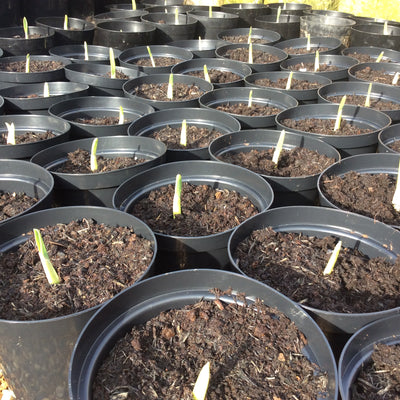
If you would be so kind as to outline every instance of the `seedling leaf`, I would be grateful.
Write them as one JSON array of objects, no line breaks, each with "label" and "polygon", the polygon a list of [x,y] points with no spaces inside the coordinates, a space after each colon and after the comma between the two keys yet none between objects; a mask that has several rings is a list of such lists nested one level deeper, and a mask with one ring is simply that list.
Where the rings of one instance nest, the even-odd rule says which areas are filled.
[{"label": "seedling leaf", "polygon": [[5,123],[5,124],[7,128],[7,144],[11,145],[15,145],[16,144],[15,137],[15,126],[13,122],[10,124],[6,122]]},{"label": "seedling leaf", "polygon": [[176,215],[181,215],[181,200],[182,182],[182,178],[181,174],[177,174],[176,177],[175,186],[175,190],[173,200],[173,217],[174,219]]},{"label": "seedling leaf", "polygon": [[26,56],[26,60],[25,71],[26,73],[30,73],[30,54],[27,54]]},{"label": "seedling leaf", "polygon": [[248,100],[248,107],[251,107],[252,105],[253,90],[250,90]]},{"label": "seedling leaf", "polygon": [[370,107],[370,100],[372,88],[372,82],[371,82],[368,87],[367,95],[366,98],[364,106],[366,107]]},{"label": "seedling leaf", "polygon": [[311,47],[311,38],[310,40],[311,36],[310,33],[307,33],[306,35],[307,39],[307,43],[306,48],[307,51],[310,51]]},{"label": "seedling leaf", "polygon": [[397,85],[399,78],[400,75],[399,72],[396,72],[392,81],[392,85]]},{"label": "seedling leaf", "polygon": [[110,47],[109,50],[110,67],[111,71],[111,78],[114,79],[116,78],[116,66],[114,52],[112,47]]},{"label": "seedling leaf", "polygon": [[279,23],[279,21],[281,13],[281,7],[279,6],[277,11],[276,22],[277,23]]},{"label": "seedling leaf", "polygon": [[388,31],[388,21],[386,21],[384,22],[383,31],[383,35],[387,35],[389,34]]},{"label": "seedling leaf", "polygon": [[137,9],[136,2],[135,0],[132,0],[132,10],[136,10]]},{"label": "seedling leaf", "polygon": [[84,41],[84,58],[87,62],[89,60],[88,47],[87,43],[88,42]]},{"label": "seedling leaf", "polygon": [[149,55],[152,66],[153,67],[157,66],[155,64],[155,63],[152,53],[149,46],[147,46],[147,50]]},{"label": "seedling leaf", "polygon": [[181,130],[180,141],[180,145],[187,147],[187,122],[185,118],[182,122]]},{"label": "seedling leaf", "polygon": [[331,255],[325,268],[323,272],[323,275],[327,275],[331,274],[335,265],[337,261],[338,256],[341,249],[342,243],[341,239],[335,246],[334,250],[333,250]]},{"label": "seedling leaf", "polygon": [[203,400],[205,399],[208,388],[210,377],[210,362],[207,362],[202,368],[199,374],[197,379],[192,393],[193,395],[193,400]]},{"label": "seedling leaf", "polygon": [[167,91],[167,98],[171,100],[173,99],[173,76],[172,72],[169,76],[169,81]]},{"label": "seedling leaf", "polygon": [[248,44],[250,44],[252,40],[252,26],[250,26],[248,36]]},{"label": "seedling leaf", "polygon": [[50,97],[49,87],[48,82],[44,82],[43,93],[43,97],[45,98]]},{"label": "seedling leaf", "polygon": [[319,52],[317,49],[315,56],[314,68],[314,72],[318,72],[320,68],[320,61]]},{"label": "seedling leaf", "polygon": [[25,39],[29,39],[29,28],[28,23],[26,17],[23,17],[23,27]]},{"label": "seedling leaf", "polygon": [[179,25],[179,13],[178,8],[175,8],[175,25]]},{"label": "seedling leaf", "polygon": [[206,81],[211,83],[211,81],[208,71],[206,64],[205,63],[203,67],[204,73],[204,78]]},{"label": "seedling leaf", "polygon": [[275,147],[274,153],[272,158],[272,162],[276,165],[278,164],[279,157],[283,147],[285,136],[285,130],[282,130],[279,137],[276,148]]},{"label": "seedling leaf", "polygon": [[384,51],[382,51],[378,56],[375,62],[378,63],[381,61],[384,55]]},{"label": "seedling leaf", "polygon": [[400,173],[400,160],[398,169],[396,185],[395,192],[392,200],[392,204],[396,211],[399,212],[400,212],[400,177],[399,179]]},{"label": "seedling leaf", "polygon": [[212,18],[213,16],[212,7],[210,4],[209,9],[209,18]]},{"label": "seedling leaf", "polygon": [[68,16],[69,15],[65,14],[64,19],[64,24],[63,28],[64,30],[68,30]]},{"label": "seedling leaf", "polygon": [[249,45],[249,52],[248,63],[251,64],[253,63],[253,46],[251,42]]},{"label": "seedling leaf", "polygon": [[293,71],[292,70],[289,74],[286,86],[286,90],[290,90],[291,86],[292,79],[293,75]]},{"label": "seedling leaf", "polygon": [[340,128],[342,116],[343,108],[345,104],[346,100],[346,95],[344,95],[341,100],[338,109],[338,111],[335,123],[334,130],[335,131],[339,130]]},{"label": "seedling leaf", "polygon": [[90,160],[90,167],[92,172],[94,172],[98,170],[97,155],[98,138],[95,138],[92,143],[91,149]]},{"label": "seedling leaf", "polygon": [[120,106],[119,109],[119,120],[118,124],[124,124],[125,121],[124,116],[124,111],[122,106]]}]

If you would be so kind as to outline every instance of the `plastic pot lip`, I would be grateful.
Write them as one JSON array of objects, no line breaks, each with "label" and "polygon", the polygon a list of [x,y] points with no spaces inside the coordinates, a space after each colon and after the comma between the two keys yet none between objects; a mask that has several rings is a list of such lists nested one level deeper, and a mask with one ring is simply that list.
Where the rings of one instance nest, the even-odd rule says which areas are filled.
[{"label": "plastic pot lip", "polygon": [[202,39],[200,43],[198,39],[187,39],[185,40],[179,40],[168,43],[168,45],[187,49],[190,51],[214,50],[226,42],[218,39]]},{"label": "plastic pot lip", "polygon": [[[333,15],[329,15],[319,14],[311,12],[310,14],[304,15],[300,17],[300,20],[305,21],[318,21],[322,23],[320,24],[335,26],[342,26],[340,27],[346,26],[351,27],[355,25],[356,21],[348,17],[339,16]],[[334,24],[328,22],[339,22],[337,23],[332,23]]]},{"label": "plastic pot lip", "polygon": [[[361,34],[365,33],[366,34],[370,35],[373,37],[384,36],[388,36],[383,34],[382,24],[376,24],[370,23],[372,24],[358,24],[354,26],[351,27],[352,30]],[[391,37],[395,39],[400,37],[400,27],[398,26],[392,25],[388,25],[388,28],[392,28],[396,33],[397,34],[392,34],[388,37]],[[380,31],[378,32],[374,32],[375,29]]]},{"label": "plastic pot lip", "polygon": [[[39,17],[35,19],[35,24],[40,24],[37,26],[45,26],[50,28],[56,31],[67,31],[63,27],[64,21],[64,17],[58,16],[52,17]],[[84,28],[80,30],[83,32],[91,31],[95,29],[95,24],[88,22],[83,19],[72,17],[68,17],[68,21],[73,22],[81,23]]]},{"label": "plastic pot lip", "polygon": [[173,26],[181,26],[196,25],[198,21],[193,17],[186,13],[187,14],[177,14],[179,19],[179,15],[184,17],[186,20],[186,22],[182,24],[174,24],[176,23],[169,24],[168,21],[164,24],[153,20],[154,17],[154,19],[158,19],[167,18],[167,20],[170,20],[175,21],[175,15],[166,13],[164,12],[149,12],[148,14],[141,16],[141,20],[148,23],[152,25],[160,26],[161,28],[166,25]]},{"label": "plastic pot lip", "polygon": [[266,22],[270,24],[276,24],[299,25],[300,23],[300,16],[296,15],[282,13],[277,23],[276,19],[276,15],[266,14],[268,15],[262,15],[255,18],[256,23],[257,22]]},{"label": "plastic pot lip", "polygon": [[[286,10],[311,10],[312,8],[312,6],[308,4],[294,3],[287,3],[286,6],[287,7]],[[278,2],[274,3],[271,3],[267,4],[268,7],[272,9],[277,9],[282,6],[282,4]],[[285,9],[284,9],[281,11],[285,11]]]},{"label": "plastic pot lip", "polygon": [[[28,26],[29,30],[35,31],[35,32],[40,34],[40,37],[34,38],[25,39],[24,35],[23,26],[16,26],[12,27],[8,27],[0,28],[0,41],[8,41],[13,43],[16,41],[23,41],[27,42],[30,41],[35,42],[49,38],[55,36],[55,30],[51,28],[40,26]],[[20,38],[16,38],[12,36],[3,36],[7,34],[7,32],[14,31],[15,33],[11,35],[21,33],[23,36]]]},{"label": "plastic pot lip", "polygon": [[247,3],[244,2],[240,3],[234,3],[224,4],[220,7],[222,8],[238,10],[256,10],[261,9],[268,8],[268,4],[254,3]]},{"label": "plastic pot lip", "polygon": [[[281,39],[281,35],[279,33],[272,30],[261,28],[252,28],[252,38],[258,38],[270,40],[271,41],[267,45],[271,46],[276,44]],[[223,41],[225,45],[226,44],[232,43],[221,38],[225,36],[234,36],[247,35],[250,29],[245,27],[244,28],[238,27],[240,28],[234,28],[221,31],[217,35],[218,39]],[[248,3],[246,4],[255,6],[260,4],[254,4]],[[228,5],[236,5],[234,2]]]},{"label": "plastic pot lip", "polygon": [[221,11],[212,11],[212,18],[209,17],[209,12],[207,11],[198,11],[194,10],[187,13],[189,15],[201,21],[207,20],[222,19],[239,19],[239,17],[237,14]]},{"label": "plastic pot lip", "polygon": [[[133,215],[127,215],[121,211],[112,208],[95,206],[84,206],[80,205],[76,206],[60,207],[41,210],[29,214],[18,216],[12,219],[12,221],[6,223],[7,225],[17,223],[24,223],[24,220],[33,216],[42,216],[48,213],[57,214],[57,210],[65,211],[69,211],[70,221],[82,217],[77,215],[83,215],[85,211],[89,212],[94,209],[104,214],[106,213],[111,214],[111,212],[122,213],[126,219],[127,223],[125,226],[132,227],[134,222],[135,225],[140,225],[146,229],[148,236],[152,242],[153,252],[153,257],[143,275],[148,271],[154,262],[157,251],[157,240],[155,235],[148,225]],[[112,299],[109,299],[102,303],[84,310],[70,314],[52,318],[46,319],[23,321],[5,320],[0,318],[0,322],[12,323],[16,325],[47,324],[54,321],[67,320],[75,316],[78,316],[97,309]],[[128,225],[129,218],[132,224]],[[138,281],[142,280],[141,276]]]},{"label": "plastic pot lip", "polygon": [[382,144],[387,152],[398,154],[400,154],[387,146],[389,145],[387,144],[392,143],[390,139],[394,139],[394,141],[399,140],[400,140],[400,123],[398,123],[390,126],[382,130],[378,135],[378,143]]},{"label": "plastic pot lip", "polygon": [[97,23],[105,21],[117,20],[131,18],[136,17],[140,18],[141,15],[144,15],[148,13],[148,11],[144,9],[138,9],[136,10],[118,10],[106,12],[95,15],[94,16],[94,21]]},{"label": "plastic pot lip", "polygon": [[394,61],[395,62],[400,62],[400,52],[392,49],[385,48],[374,46],[351,46],[347,48],[346,48],[341,51],[341,54],[347,56],[353,52],[361,53],[362,54],[375,55],[378,57],[381,52],[384,51],[384,58],[386,57]]}]

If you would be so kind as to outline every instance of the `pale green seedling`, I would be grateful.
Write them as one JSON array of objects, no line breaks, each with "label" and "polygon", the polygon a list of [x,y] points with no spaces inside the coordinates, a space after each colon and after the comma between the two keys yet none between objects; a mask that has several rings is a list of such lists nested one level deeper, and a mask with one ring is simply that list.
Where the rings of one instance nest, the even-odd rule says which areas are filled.
[{"label": "pale green seedling", "polygon": [[115,60],[114,51],[112,47],[110,47],[109,50],[109,54],[110,64],[111,74],[110,74],[112,79],[115,79],[116,77],[116,65]]},{"label": "pale green seedling", "polygon": [[149,55],[152,66],[153,67],[157,66],[155,65],[155,61],[150,48],[151,47],[147,46],[147,50]]},{"label": "pale green seedling", "polygon": [[320,62],[319,51],[317,50],[315,54],[314,71],[314,72],[318,72],[320,68]]},{"label": "pale green seedling", "polygon": [[307,43],[306,48],[307,51],[310,51],[311,47],[311,36],[308,32],[306,35],[307,39]]},{"label": "pale green seedling", "polygon": [[378,63],[382,60],[384,55],[384,51],[382,51],[378,56],[375,62]]},{"label": "pale green seedling", "polygon": [[175,190],[173,200],[173,218],[177,217],[175,216],[177,215],[181,215],[181,202],[182,182],[182,178],[181,174],[177,174],[176,176],[175,185]]},{"label": "pale green seedling", "polygon": [[341,100],[339,104],[338,111],[335,123],[334,130],[335,131],[339,130],[340,128],[342,117],[343,110],[346,100],[346,95],[344,95]]},{"label": "pale green seedling", "polygon": [[395,192],[392,200],[392,204],[394,208],[397,212],[400,212],[400,170],[400,160],[399,162],[396,184]]},{"label": "pale green seedling", "polygon": [[248,100],[248,107],[252,107],[253,94],[253,90],[250,90]]},{"label": "pale green seedling", "polygon": [[30,56],[29,52],[26,56],[25,71],[26,73],[30,73]]},{"label": "pale green seedling", "polygon": [[248,36],[248,43],[249,45],[252,41],[252,26],[250,26]]},{"label": "pale green seedling", "polygon": [[185,148],[187,145],[187,122],[185,118],[182,122],[181,128],[180,141],[180,145],[184,146]]},{"label": "pale green seedling", "polygon": [[68,16],[69,15],[65,14],[64,19],[64,23],[63,28],[64,30],[68,30],[69,28],[68,20]]},{"label": "pale green seedling", "polygon": [[124,115],[124,111],[122,106],[120,106],[119,109],[119,121],[118,123],[119,125],[124,124],[125,120]]},{"label": "pale green seedling", "polygon": [[88,61],[89,59],[88,46],[86,41],[84,41],[84,60]]},{"label": "pale green seedling", "polygon": [[249,47],[248,51],[249,49],[248,63],[251,64],[253,63],[253,44],[251,43],[248,45]]},{"label": "pale green seedling", "polygon": [[326,264],[325,268],[323,272],[323,275],[330,275],[332,272],[337,261],[342,245],[342,241],[340,240],[335,246],[334,250],[332,252],[327,264]]},{"label": "pale green seedling", "polygon": [[207,362],[201,369],[197,379],[192,393],[193,396],[193,400],[204,400],[206,396],[209,384],[210,376],[210,362]]},{"label": "pale green seedling", "polygon": [[277,23],[279,23],[279,21],[281,13],[281,7],[279,6],[277,11],[276,22]]},{"label": "pale green seedling", "polygon": [[44,82],[43,93],[43,97],[46,98],[50,97],[49,85],[48,82]]},{"label": "pale green seedling", "polygon": [[289,74],[286,86],[286,88],[284,89],[289,90],[290,90],[292,81],[293,73],[293,72],[292,70]]},{"label": "pale green seedling", "polygon": [[212,18],[213,16],[212,6],[210,4],[209,9],[209,18]]},{"label": "pale green seedling", "polygon": [[28,23],[26,17],[23,17],[23,28],[25,39],[29,39],[29,28]]},{"label": "pale green seedling", "polygon": [[396,72],[394,76],[392,81],[392,85],[397,85],[399,79],[400,73],[398,72]]},{"label": "pale green seedling", "polygon": [[4,122],[7,128],[7,144],[11,145],[15,145],[16,144],[15,137],[15,126],[13,122],[11,123]]},{"label": "pale green seedling", "polygon": [[372,88],[372,83],[373,82],[369,83],[367,94],[364,106],[366,107],[370,107],[370,100]]},{"label": "pale green seedling", "polygon": [[172,72],[169,76],[169,81],[167,91],[167,98],[171,100],[173,99],[173,76]]},{"label": "pale green seedling", "polygon": [[205,63],[203,67],[204,74],[204,78],[207,82],[211,83],[211,81],[208,71],[208,69]]},{"label": "pale green seedling", "polygon": [[98,169],[97,156],[98,138],[95,138],[92,143],[90,157],[90,168],[92,172],[96,172]]},{"label": "pale green seedling", "polygon": [[272,161],[276,166],[278,163],[279,157],[283,148],[284,141],[285,137],[285,130],[282,130],[279,137],[272,159]]},{"label": "pale green seedling", "polygon": [[132,10],[136,10],[137,9],[136,2],[135,0],[132,0]]}]

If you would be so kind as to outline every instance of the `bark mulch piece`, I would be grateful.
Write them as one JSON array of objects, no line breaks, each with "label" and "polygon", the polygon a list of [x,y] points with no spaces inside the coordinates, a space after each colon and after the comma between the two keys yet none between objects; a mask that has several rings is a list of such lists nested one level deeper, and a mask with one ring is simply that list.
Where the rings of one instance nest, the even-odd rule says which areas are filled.
[{"label": "bark mulch piece", "polygon": [[[65,66],[61,62],[57,61],[30,60],[30,73],[51,71],[61,69]],[[5,62],[0,62],[0,70],[7,72],[26,72],[26,62],[24,59],[23,61]]]},{"label": "bark mulch piece", "polygon": [[382,173],[376,174],[360,173],[355,171],[351,171],[341,176],[332,176],[328,177],[324,176],[321,183],[321,188],[326,197],[339,208],[357,213],[391,225],[400,225],[400,214],[393,208],[392,201],[395,190],[397,176]]},{"label": "bark mulch piece", "polygon": [[[291,83],[290,90],[306,90],[315,89],[324,85],[320,83],[304,80],[299,80],[292,77]],[[275,81],[265,78],[261,78],[263,79],[258,79],[254,82],[256,85],[275,88],[286,89],[288,78],[280,78]]]},{"label": "bark mulch piece", "polygon": [[[106,116],[102,117],[92,117],[94,118],[86,117],[88,118],[81,117],[74,119],[74,122],[91,125],[118,125],[119,123],[119,116],[111,117],[113,116]],[[125,119],[124,119],[124,124],[125,124],[132,121]]]},{"label": "bark mulch piece", "polygon": [[316,51],[322,52],[327,51],[330,49],[327,47],[310,47],[310,49],[308,51],[306,47],[293,48],[295,47],[288,47],[283,49],[287,54],[292,55],[312,54],[317,52]]},{"label": "bark mulch piece", "polygon": [[[315,66],[314,62],[305,63],[301,62],[297,64],[289,65],[287,68],[294,71],[305,72],[314,72]],[[338,71],[340,67],[331,64],[327,64],[321,63],[320,62],[318,72]]]},{"label": "bark mulch piece", "polygon": [[258,104],[253,102],[249,108],[248,103],[225,104],[221,104],[216,107],[217,110],[225,112],[232,114],[247,116],[253,117],[268,116],[274,115],[280,113],[282,109],[274,106],[270,106],[265,104]]},{"label": "bark mulch piece", "polygon": [[189,237],[204,236],[226,231],[238,225],[246,219],[260,212],[249,199],[232,190],[222,189],[214,189],[207,185],[194,185],[183,181],[182,186],[181,200],[182,214],[173,217],[172,210],[175,185],[170,184],[151,191],[143,198],[134,204],[130,212],[149,225],[153,231],[169,235],[176,235]]},{"label": "bark mulch piece", "polygon": [[255,230],[241,242],[234,251],[234,257],[240,269],[247,275],[272,287],[298,303],[321,310],[344,313],[365,313],[391,309],[400,306],[400,261],[398,257],[394,263],[382,258],[370,258],[356,249],[342,247],[332,273],[328,275],[323,275],[323,271],[337,242],[337,238],[330,236],[319,238],[295,232],[276,232],[270,226],[262,229]]},{"label": "bark mulch piece", "polygon": [[[247,44],[249,39],[248,35],[236,35],[232,36],[223,36],[222,39],[231,43],[243,43]],[[265,44],[263,45],[270,43],[270,41],[266,39],[254,37],[252,35],[251,39],[251,43],[258,44]]]},{"label": "bark mulch piece", "polygon": [[0,191],[0,222],[5,220],[21,213],[28,209],[38,202],[39,200],[24,193],[12,193],[8,192]]},{"label": "bark mulch piece", "polygon": [[[181,62],[185,60],[183,60],[178,58],[170,57],[153,57],[154,63],[156,67],[171,66]],[[140,66],[153,67],[151,60],[149,57],[145,57],[147,58],[142,58],[137,60],[133,62],[134,64]]]},{"label": "bark mulch piece", "polygon": [[285,119],[280,122],[284,125],[291,128],[305,132],[316,133],[314,134],[332,135],[345,136],[366,134],[372,132],[373,130],[369,128],[361,128],[345,120],[342,120],[339,129],[335,131],[334,129],[336,120],[332,119],[307,118],[307,119],[296,120],[292,119]]},{"label": "bark mulch piece", "polygon": [[379,343],[374,345],[374,349],[370,359],[363,364],[357,377],[351,388],[351,400],[371,400],[400,399],[400,344],[390,345]]},{"label": "bark mulch piece", "polygon": [[186,146],[180,145],[181,127],[171,127],[167,125],[167,126],[163,128],[152,133],[151,137],[162,142],[166,144],[168,149],[194,149],[208,147],[209,143],[216,138],[222,135],[221,132],[214,129],[209,129],[204,127],[200,127],[195,125],[187,125],[187,142]]},{"label": "bark mulch piece", "polygon": [[[398,103],[382,99],[383,98],[370,97],[370,108],[382,111],[392,110],[396,110],[400,109],[400,103]],[[361,106],[365,106],[366,95],[356,95],[346,94],[346,104],[349,104]],[[327,100],[334,103],[339,103],[343,96],[327,96]]]},{"label": "bark mulch piece", "polygon": [[[45,132],[36,132],[32,131],[26,132],[22,134],[16,134],[15,136],[15,140],[16,144],[25,144],[32,143],[53,138],[56,136],[52,131],[48,130]],[[4,133],[0,135],[0,145],[7,145],[7,133]]]},{"label": "bark mulch piece", "polygon": [[[359,79],[386,84],[392,85],[393,77],[394,79],[394,74],[389,73],[385,73],[384,71],[375,70],[370,68],[371,67],[366,67],[362,69],[355,71],[354,75]],[[400,86],[400,79],[399,79],[396,85],[393,86]]]},{"label": "bark mulch piece", "polygon": [[83,219],[64,224],[60,223],[53,226],[46,226],[40,230],[52,263],[61,279],[61,284],[49,285],[39,258],[32,232],[26,234],[27,240],[14,249],[0,254],[0,318],[8,320],[29,320],[46,319],[69,314],[84,310],[102,303],[132,284],[142,275],[149,265],[153,256],[153,251],[150,240],[139,237],[130,227],[114,227],[98,223],[90,219]]},{"label": "bark mulch piece", "polygon": [[80,174],[102,173],[112,171],[129,167],[140,164],[146,161],[146,159],[134,157],[109,157],[97,156],[98,169],[96,171],[92,171],[90,167],[90,152],[80,149],[78,149],[67,154],[68,160],[55,170],[54,171],[63,173]]},{"label": "bark mulch piece", "polygon": [[191,100],[199,98],[204,92],[197,86],[193,84],[190,85],[181,83],[173,83],[173,94],[172,99],[168,98],[167,94],[168,90],[168,83],[162,83],[160,84],[141,84],[140,86],[136,87],[134,91],[137,96],[152,100],[163,101],[180,101]]},{"label": "bark mulch piece", "polygon": [[332,158],[328,157],[315,151],[298,147],[290,150],[286,149],[282,149],[277,165],[272,160],[275,149],[271,148],[267,150],[262,150],[252,149],[249,151],[238,151],[227,152],[217,157],[222,161],[241,166],[257,173],[270,176],[289,177],[309,176],[318,174],[336,161]]},{"label": "bark mulch piece", "polygon": [[[378,57],[373,57],[368,54],[363,53],[353,52],[354,53],[349,53],[346,55],[355,58],[360,62],[358,63],[363,63],[376,62],[377,58]],[[386,62],[384,63],[391,62],[392,62],[391,59],[384,56],[383,57],[380,62]]]},{"label": "bark mulch piece", "polygon": [[[252,53],[253,55],[253,64],[264,64],[271,63],[279,61],[279,58],[276,56],[260,50],[253,49]],[[230,59],[247,63],[249,62],[249,50],[246,48],[239,48],[235,49],[228,49],[224,56]]]},{"label": "bark mulch piece", "polygon": [[283,313],[258,301],[254,304],[227,303],[218,299],[214,301],[206,300],[180,308],[165,311],[143,324],[135,326],[123,338],[118,341],[98,370],[93,386],[93,400],[116,399],[118,395],[127,400],[153,400],[158,399],[181,400],[191,400],[194,384],[203,365],[210,361],[210,380],[207,396],[207,400],[236,399],[317,399],[326,392],[328,383],[326,374],[322,371],[303,354],[303,349],[307,344],[307,339]]},{"label": "bark mulch piece", "polygon": [[[238,81],[242,79],[243,78],[239,75],[230,71],[218,70],[219,69],[210,68],[208,71],[209,76],[211,83],[229,83]],[[205,79],[204,74],[205,73],[201,70],[197,71],[192,71],[187,73],[187,75],[195,76],[201,78],[201,79]]]}]

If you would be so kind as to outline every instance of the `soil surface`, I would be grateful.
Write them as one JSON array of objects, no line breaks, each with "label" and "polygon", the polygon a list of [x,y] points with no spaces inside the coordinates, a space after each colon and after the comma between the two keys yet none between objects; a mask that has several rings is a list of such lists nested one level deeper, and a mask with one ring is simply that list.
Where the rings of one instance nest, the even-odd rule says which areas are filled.
[{"label": "soil surface", "polygon": [[351,400],[373,400],[396,399],[400,399],[400,344],[389,345],[380,343],[374,345],[374,349],[370,359],[362,365],[361,369],[355,381],[351,387]]},{"label": "soil surface", "polygon": [[32,232],[28,232],[26,241],[11,251],[0,253],[0,318],[10,320],[30,320],[45,319],[68,314],[87,309],[102,303],[132,284],[140,277],[149,265],[153,256],[153,251],[150,241],[136,235],[130,227],[113,227],[97,223],[89,218],[64,224],[60,223],[53,226],[48,226],[40,229],[44,241],[50,258],[61,279],[61,284],[50,285],[47,280],[39,258]]},{"label": "soil surface", "polygon": [[168,149],[194,149],[208,147],[209,143],[216,138],[222,135],[221,132],[214,129],[209,129],[204,127],[193,125],[187,125],[187,142],[186,146],[180,145],[181,127],[176,127],[176,128],[168,126],[165,127],[152,133],[151,137],[160,141],[166,144]]},{"label": "soil surface", "polygon": [[[208,72],[211,83],[229,83],[238,81],[242,79],[242,76],[239,75],[230,71],[219,70],[217,69],[211,68],[207,70],[209,71]],[[195,76],[201,78],[201,79],[205,79],[204,72],[201,70],[197,71],[188,72],[187,75]]]},{"label": "soil surface", "polygon": [[[324,85],[323,84],[316,82],[309,81],[292,78],[290,90],[305,90],[316,89]],[[255,84],[260,86],[278,88],[282,89],[286,89],[288,78],[280,78],[275,81],[265,78],[255,80]]]},{"label": "soil surface", "polygon": [[[48,130],[45,132],[37,132],[31,131],[20,134],[16,133],[15,138],[16,145],[17,144],[23,144],[32,143],[53,138],[56,136],[52,131]],[[4,133],[0,135],[0,145],[7,145],[7,133]]]},{"label": "soil surface", "polygon": [[206,363],[210,362],[210,382],[207,394],[207,400],[282,399],[317,399],[327,388],[327,376],[303,355],[302,350],[307,344],[307,339],[284,314],[257,301],[255,305],[241,305],[234,303],[229,304],[218,299],[214,301],[203,301],[178,309],[166,310],[144,324],[135,326],[123,338],[118,341],[99,369],[93,385],[93,400],[107,400],[116,399],[117,394],[124,394],[120,398],[131,400],[154,400],[158,399],[181,400],[191,400],[193,387],[200,370]]},{"label": "soil surface", "polygon": [[[358,78],[366,81],[375,82],[392,85],[393,77],[394,79],[394,74],[390,73],[385,73],[384,71],[374,70],[369,67],[368,67],[361,69],[362,70],[355,71],[354,75]],[[397,83],[398,84],[393,86],[400,86],[400,78]]]},{"label": "soil surface", "polygon": [[134,92],[137,96],[152,100],[163,101],[183,101],[197,99],[205,92],[197,86],[193,84],[191,85],[180,83],[173,83],[173,98],[171,99],[167,98],[168,87],[168,83],[162,83],[160,84],[143,84],[135,88]]},{"label": "soil surface", "polygon": [[[370,96],[370,108],[378,110],[396,110],[400,109],[400,102],[397,103],[379,98],[374,97]],[[354,105],[365,106],[366,95],[356,95],[346,94],[346,104],[350,104]],[[339,104],[343,96],[328,96],[327,99],[331,102]]]},{"label": "soil surface", "polygon": [[[248,42],[248,35],[237,35],[233,36],[223,36],[222,39],[231,43],[243,43],[247,44]],[[256,44],[266,44],[270,43],[270,41],[261,37],[256,37],[252,36],[251,39],[251,43]]]},{"label": "soil surface", "polygon": [[80,149],[67,154],[68,160],[55,170],[56,172],[78,174],[84,174],[101,173],[121,169],[140,164],[146,161],[146,159],[134,157],[109,157],[97,156],[98,169],[95,171],[90,170],[90,152]]},{"label": "soil surface", "polygon": [[393,150],[400,153],[400,140],[396,140],[391,143],[386,145],[389,147]]},{"label": "soil surface", "polygon": [[[301,62],[297,64],[289,65],[287,68],[290,70],[302,72],[315,72],[314,70],[315,66],[314,62],[306,63]],[[319,68],[317,72],[319,72],[338,71],[340,68],[337,66],[330,64],[319,63]]]},{"label": "soil surface", "polygon": [[[113,117],[115,116],[103,116],[105,117],[88,118],[84,118],[82,117],[74,119],[74,122],[91,125],[118,125],[119,123],[119,116]],[[124,120],[124,124],[130,122],[129,120],[125,119]]]},{"label": "soil surface", "polygon": [[21,213],[28,209],[38,202],[39,200],[24,193],[12,193],[8,192],[0,191],[0,222],[5,220]]},{"label": "soil surface", "polygon": [[[271,63],[279,61],[279,58],[276,56],[263,51],[253,49],[252,54],[253,52],[253,64],[264,64]],[[228,49],[224,56],[230,59],[247,63],[249,62],[249,50],[246,48],[239,48],[235,49]]]},{"label": "soil surface", "polygon": [[254,102],[249,108],[248,103],[225,104],[221,104],[216,107],[217,110],[225,112],[232,114],[247,116],[252,117],[256,117],[276,115],[282,111],[282,109],[274,106],[270,106],[265,104],[258,104]]},{"label": "soil surface", "polygon": [[232,190],[222,189],[214,189],[207,185],[194,185],[184,181],[182,185],[181,200],[182,214],[173,218],[172,210],[175,185],[171,184],[153,190],[135,204],[129,212],[141,219],[150,226],[153,231],[170,235],[175,235],[191,237],[198,236],[204,236],[226,231],[238,225],[245,220],[259,212],[253,203],[247,198]]},{"label": "soil surface", "polygon": [[392,201],[395,190],[397,176],[386,174],[377,174],[359,173],[355,171],[351,171],[341,176],[336,176],[324,177],[321,183],[321,189],[328,199],[339,208],[358,213],[388,224],[400,226],[400,214],[393,208]]},{"label": "soil surface", "polygon": [[280,120],[281,124],[294,129],[306,132],[325,135],[338,135],[342,136],[359,135],[369,133],[374,130],[367,128],[361,128],[345,120],[342,120],[339,129],[335,131],[334,129],[336,120],[334,119],[328,119],[308,118],[306,119],[297,120],[291,119],[285,119],[281,121]]},{"label": "soil surface", "polygon": [[318,174],[335,162],[335,159],[326,156],[315,151],[298,147],[290,150],[286,149],[282,149],[277,165],[272,160],[275,148],[264,150],[251,149],[250,151],[230,152],[225,153],[218,157],[222,161],[241,166],[257,173],[270,176],[289,177],[309,176]]},{"label": "soil surface", "polygon": [[[61,69],[65,66],[61,62],[55,61],[48,61],[30,60],[30,72],[33,73],[51,71]],[[26,62],[24,59],[23,61],[5,62],[0,62],[0,71],[11,72],[25,72],[26,68]]]},{"label": "soil surface", "polygon": [[329,48],[327,47],[312,47],[312,45],[308,51],[307,48],[308,47],[300,47],[296,48],[292,47],[288,47],[283,49],[287,54],[292,55],[312,54],[316,53],[316,51],[323,52],[325,52],[329,50]]},{"label": "soil surface", "polygon": [[[170,57],[153,57],[154,63],[156,67],[172,66],[183,61],[182,59]],[[150,57],[145,57],[147,58],[143,58],[136,60],[138,61],[131,62],[139,66],[153,67]]]},{"label": "soil surface", "polygon": [[338,240],[333,237],[318,238],[300,233],[276,232],[269,227],[263,229],[255,230],[238,245],[234,252],[233,256],[239,267],[246,275],[265,283],[297,302],[317,309],[345,313],[361,313],[385,310],[400,306],[400,262],[399,257],[394,264],[382,258],[370,258],[355,249],[342,247],[332,273],[328,275],[323,275],[323,271]]},{"label": "soil surface", "polygon": [[[352,52],[354,53],[349,53],[346,55],[355,58],[360,62],[358,63],[363,63],[376,62],[378,55],[375,57],[373,57],[368,54],[356,52]],[[391,62],[391,59],[387,57],[384,56],[381,60],[380,62],[386,62],[384,63]]]}]

